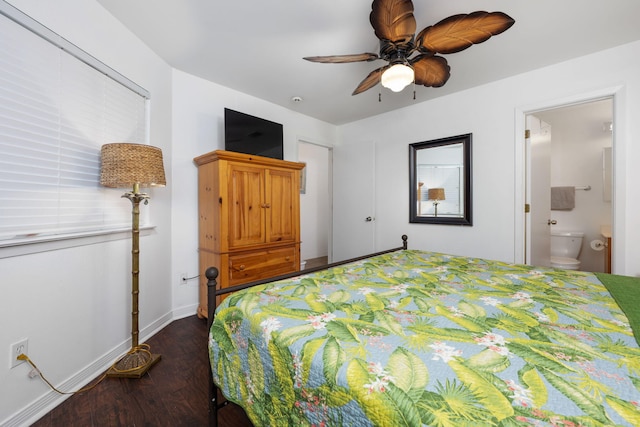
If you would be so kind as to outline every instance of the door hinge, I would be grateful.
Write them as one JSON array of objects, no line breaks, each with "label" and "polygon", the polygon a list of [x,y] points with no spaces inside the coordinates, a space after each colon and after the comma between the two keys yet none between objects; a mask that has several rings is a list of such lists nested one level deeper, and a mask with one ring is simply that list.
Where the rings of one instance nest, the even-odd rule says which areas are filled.
[{"label": "door hinge", "polygon": [[529,139],[530,137],[530,131],[531,130],[527,129],[525,131],[525,139]]},{"label": "door hinge", "polygon": [[528,204],[525,204],[524,209],[525,213],[529,213],[530,211],[530,204],[526,203]]}]

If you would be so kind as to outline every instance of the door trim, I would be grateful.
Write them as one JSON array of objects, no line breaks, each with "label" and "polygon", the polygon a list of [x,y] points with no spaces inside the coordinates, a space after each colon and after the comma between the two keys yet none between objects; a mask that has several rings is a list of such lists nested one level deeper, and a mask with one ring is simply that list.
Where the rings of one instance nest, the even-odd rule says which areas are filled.
[{"label": "door trim", "polygon": [[624,228],[625,224],[625,210],[626,172],[624,165],[625,148],[620,139],[622,132],[618,129],[626,129],[624,104],[626,99],[624,86],[615,86],[593,91],[516,107],[515,112],[514,140],[515,144],[514,155],[514,215],[514,246],[513,251],[515,263],[525,264],[525,249],[526,223],[525,219],[526,169],[526,146],[525,142],[526,116],[541,111],[600,100],[608,98],[612,99],[614,130],[612,137],[613,188],[612,195],[612,234],[613,248],[612,269],[613,273],[625,271],[625,257],[615,254],[622,254],[625,246]]},{"label": "door trim", "polygon": [[311,144],[326,149],[328,153],[328,191],[329,215],[327,227],[328,228],[327,245],[328,243],[327,253],[328,263],[333,262],[333,153],[334,147],[331,145],[315,141],[309,138],[298,136],[296,139],[296,158],[299,160],[298,148],[300,143]]}]

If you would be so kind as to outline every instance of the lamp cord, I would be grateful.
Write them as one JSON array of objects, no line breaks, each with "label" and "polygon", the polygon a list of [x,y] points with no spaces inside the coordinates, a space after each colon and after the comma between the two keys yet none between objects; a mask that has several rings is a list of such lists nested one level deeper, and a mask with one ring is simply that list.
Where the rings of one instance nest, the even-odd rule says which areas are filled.
[{"label": "lamp cord", "polygon": [[[47,385],[54,391],[62,395],[73,395],[92,390],[94,388],[104,380],[107,376],[109,369],[93,384],[80,389],[76,391],[64,392],[56,388],[42,373],[33,361],[25,354],[21,354],[17,356],[18,360],[26,361]],[[142,352],[151,355],[150,350],[149,352],[150,346],[147,344],[140,344],[140,345],[129,350],[126,354],[132,354],[138,352]],[[116,364],[123,358],[120,358],[111,365],[111,369],[121,373],[137,370],[137,368],[133,368],[122,370],[116,368]]]},{"label": "lamp cord", "polygon": [[17,356],[17,360],[23,360],[30,364],[35,371],[46,384],[54,391],[60,394],[65,395],[71,395],[80,393],[91,390],[95,387],[106,378],[106,373],[101,376],[95,383],[89,386],[83,388],[76,391],[66,392],[59,390],[44,376],[40,370],[36,365],[26,354],[21,354]]}]

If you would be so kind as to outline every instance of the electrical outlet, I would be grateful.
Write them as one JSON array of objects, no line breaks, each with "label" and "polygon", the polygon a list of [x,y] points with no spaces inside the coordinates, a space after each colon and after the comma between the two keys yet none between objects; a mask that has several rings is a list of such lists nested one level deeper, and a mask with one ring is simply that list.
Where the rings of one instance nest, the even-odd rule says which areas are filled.
[{"label": "electrical outlet", "polygon": [[28,339],[24,339],[16,343],[10,345],[10,350],[11,354],[10,359],[10,368],[14,368],[25,361],[16,358],[21,354],[28,355]]},{"label": "electrical outlet", "polygon": [[182,273],[180,274],[179,283],[182,285],[186,285],[187,283],[188,278],[188,274],[186,273]]}]

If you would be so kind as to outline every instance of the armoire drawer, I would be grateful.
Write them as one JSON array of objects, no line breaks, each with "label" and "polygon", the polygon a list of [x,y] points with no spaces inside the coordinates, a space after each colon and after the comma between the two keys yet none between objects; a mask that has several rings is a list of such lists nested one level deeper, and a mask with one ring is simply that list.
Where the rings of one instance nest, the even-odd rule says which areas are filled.
[{"label": "armoire drawer", "polygon": [[298,270],[297,265],[299,263],[297,255],[297,248],[295,246],[281,248],[255,251],[229,255],[229,279],[228,286],[233,286],[239,284],[261,279],[275,276]]}]

